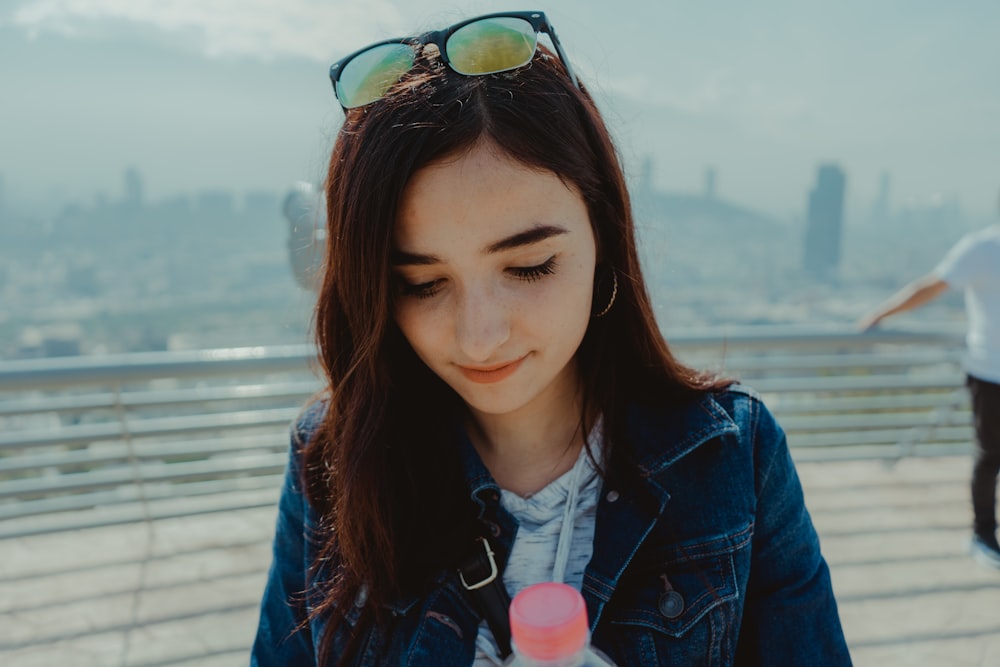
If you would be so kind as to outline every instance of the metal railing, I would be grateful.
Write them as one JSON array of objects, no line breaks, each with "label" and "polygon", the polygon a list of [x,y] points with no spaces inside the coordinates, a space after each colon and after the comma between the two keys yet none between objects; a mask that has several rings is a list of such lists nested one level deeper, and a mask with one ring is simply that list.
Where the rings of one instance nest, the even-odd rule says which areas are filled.
[{"label": "metal railing", "polygon": [[[286,457],[289,426],[304,403],[322,386],[311,368],[315,351],[306,345],[137,354],[0,362],[0,538],[19,535],[273,504]],[[725,331],[683,332],[668,336],[677,354],[690,363],[739,378],[758,390],[784,426],[797,459],[892,458],[967,452],[972,433],[960,362],[962,341],[959,332],[878,332],[861,335],[852,332],[755,327]]]}]

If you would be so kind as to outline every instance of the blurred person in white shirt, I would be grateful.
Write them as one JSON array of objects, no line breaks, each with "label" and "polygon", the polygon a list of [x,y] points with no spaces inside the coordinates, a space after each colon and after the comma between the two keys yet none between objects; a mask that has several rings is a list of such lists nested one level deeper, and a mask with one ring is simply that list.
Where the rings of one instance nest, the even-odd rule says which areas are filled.
[{"label": "blurred person in white shirt", "polygon": [[964,292],[967,321],[965,368],[972,405],[977,449],[971,484],[974,524],[970,550],[976,560],[1000,570],[1000,548],[996,535],[997,524],[995,508],[997,479],[1000,472],[1000,223],[968,234],[956,243],[933,270],[905,286],[860,321],[862,330],[872,329],[887,317],[923,306],[951,289]]}]

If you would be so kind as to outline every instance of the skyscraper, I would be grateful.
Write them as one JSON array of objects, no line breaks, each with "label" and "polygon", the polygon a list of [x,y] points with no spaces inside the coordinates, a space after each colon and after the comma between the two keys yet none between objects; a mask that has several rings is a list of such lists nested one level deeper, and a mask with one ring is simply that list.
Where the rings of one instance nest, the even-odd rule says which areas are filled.
[{"label": "skyscraper", "polygon": [[875,199],[873,200],[869,214],[869,222],[880,226],[884,226],[889,222],[890,214],[890,178],[887,171],[882,171],[880,176],[878,193]]},{"label": "skyscraper", "polygon": [[125,210],[130,213],[138,212],[143,207],[143,182],[139,171],[135,166],[130,166],[125,169],[123,176],[124,195],[122,204]]},{"label": "skyscraper", "polygon": [[809,195],[807,228],[805,235],[804,268],[808,273],[821,278],[830,278],[840,264],[843,221],[843,209],[846,178],[842,169],[835,165],[821,165],[818,170],[817,183]]}]

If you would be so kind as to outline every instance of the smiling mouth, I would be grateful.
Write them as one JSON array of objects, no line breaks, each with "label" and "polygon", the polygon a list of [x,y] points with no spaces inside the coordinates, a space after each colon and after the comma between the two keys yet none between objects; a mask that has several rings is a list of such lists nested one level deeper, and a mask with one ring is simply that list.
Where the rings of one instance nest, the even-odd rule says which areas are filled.
[{"label": "smiling mouth", "polygon": [[502,381],[514,373],[521,366],[525,356],[513,361],[493,366],[476,368],[463,366],[458,366],[464,376],[473,382],[481,384],[487,384]]}]

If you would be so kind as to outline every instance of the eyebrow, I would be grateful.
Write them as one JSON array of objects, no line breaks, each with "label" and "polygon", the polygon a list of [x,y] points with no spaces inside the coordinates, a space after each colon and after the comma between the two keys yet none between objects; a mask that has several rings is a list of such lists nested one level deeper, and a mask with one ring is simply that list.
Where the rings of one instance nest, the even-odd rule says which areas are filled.
[{"label": "eyebrow", "polygon": [[[493,254],[534,244],[556,236],[569,233],[567,229],[554,225],[538,225],[529,229],[517,233],[488,245],[484,250],[485,254]],[[399,250],[394,250],[392,254],[392,264],[396,266],[419,265],[430,265],[441,263],[441,259],[434,255],[404,252]]]}]

